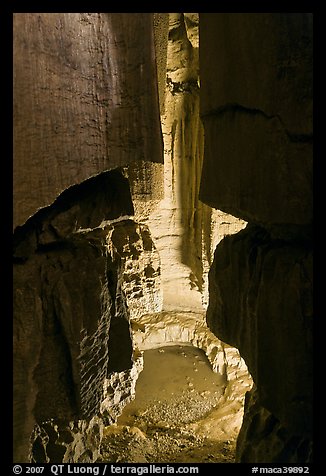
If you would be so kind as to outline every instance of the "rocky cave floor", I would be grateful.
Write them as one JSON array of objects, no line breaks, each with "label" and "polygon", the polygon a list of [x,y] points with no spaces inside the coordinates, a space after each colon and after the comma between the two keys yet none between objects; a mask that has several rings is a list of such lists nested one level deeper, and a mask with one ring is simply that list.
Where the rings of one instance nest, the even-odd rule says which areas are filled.
[{"label": "rocky cave floor", "polygon": [[192,346],[175,345],[167,347],[144,351],[144,369],[141,373],[137,382],[135,399],[126,406],[116,424],[106,427],[101,449],[101,457],[98,461],[107,462],[134,463],[227,463],[234,462],[236,436],[241,423],[242,415],[241,405],[237,399],[223,398],[226,387],[220,375],[214,373],[204,352]]}]

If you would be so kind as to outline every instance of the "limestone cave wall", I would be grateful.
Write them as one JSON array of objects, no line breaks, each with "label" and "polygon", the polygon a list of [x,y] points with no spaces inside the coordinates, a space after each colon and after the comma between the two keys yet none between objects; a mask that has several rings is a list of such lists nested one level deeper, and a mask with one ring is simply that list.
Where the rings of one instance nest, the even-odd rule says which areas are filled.
[{"label": "limestone cave wall", "polygon": [[[164,64],[164,90],[160,82],[160,105],[164,152],[163,185],[160,196],[146,195],[142,192],[145,177],[138,177],[137,185],[131,187],[136,219],[148,225],[160,257],[162,304],[162,310],[199,312],[208,306],[208,271],[212,263],[214,251],[217,244],[224,236],[238,231],[245,227],[246,221],[211,207],[199,199],[200,180],[204,150],[204,132],[199,112],[200,104],[199,41],[199,13],[171,13],[169,14],[156,14],[155,28],[159,78],[162,76],[162,69]],[[156,191],[158,186],[153,174],[146,180]]]},{"label": "limestone cave wall", "polygon": [[14,227],[21,225],[40,208],[50,205],[65,189],[103,171],[109,170],[135,162],[163,162],[159,107],[153,24],[153,15],[144,13],[133,14],[115,13],[15,13],[13,22],[14,84],[14,176]]},{"label": "limestone cave wall", "polygon": [[[14,18],[14,330],[14,415],[13,430],[14,462],[96,461],[104,424],[114,421],[122,405],[131,398],[137,373],[141,367],[141,357],[134,351],[130,328],[128,304],[137,296],[147,311],[156,312],[159,299],[155,279],[160,274],[158,258],[147,226],[135,222],[130,187],[138,178],[154,173],[157,190],[144,186],[147,195],[160,196],[160,165],[163,161],[163,153],[155,55],[153,14],[68,13],[15,13]],[[131,265],[143,254],[142,266]]]},{"label": "limestone cave wall", "polygon": [[248,221],[246,229],[225,239],[218,245],[209,277],[209,304],[207,312],[207,324],[220,339],[237,347],[244,358],[255,383],[255,387],[246,398],[244,422],[238,439],[237,458],[238,462],[281,462],[302,463],[311,461],[312,447],[312,185],[312,13],[201,13],[200,21],[201,116],[205,132],[205,146],[200,195],[205,203]]},{"label": "limestone cave wall", "polygon": [[[191,311],[189,315],[181,314],[184,329],[205,329],[203,312],[208,300],[207,276],[216,243],[225,235],[245,227],[245,222],[199,202],[198,195],[203,154],[203,131],[199,115],[199,61],[198,14],[101,14],[14,14],[14,390],[14,461],[56,462],[93,461],[97,459],[104,426],[114,422],[124,406],[134,395],[137,377],[143,365],[135,328],[142,326],[142,318],[150,316],[159,328],[168,324],[161,310]],[[232,373],[223,344],[216,338],[212,366],[228,379]],[[171,338],[171,331],[161,336],[162,344]],[[193,342],[206,340],[193,335]],[[245,366],[239,357],[235,365]]]},{"label": "limestone cave wall", "polygon": [[[244,391],[249,387],[247,365],[255,385],[246,396],[244,418],[237,445],[237,462],[307,462],[311,460],[312,382],[312,255],[311,231],[312,209],[312,100],[311,95],[312,21],[310,13],[269,14],[127,13],[16,13],[14,17],[14,462],[96,462],[104,427],[115,422],[125,404],[134,397],[136,380],[142,368],[142,350],[172,342],[188,342],[205,350],[215,370],[230,382],[226,397],[235,389],[240,374]],[[242,405],[243,393],[236,402]]]}]

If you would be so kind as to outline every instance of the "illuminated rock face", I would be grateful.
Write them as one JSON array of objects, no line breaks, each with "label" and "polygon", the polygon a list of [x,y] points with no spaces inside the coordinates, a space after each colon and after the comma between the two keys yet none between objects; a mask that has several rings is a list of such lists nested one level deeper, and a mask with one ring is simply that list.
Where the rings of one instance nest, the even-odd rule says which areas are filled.
[{"label": "illuminated rock face", "polygon": [[[103,401],[110,401],[108,390],[113,381],[116,408],[132,390],[136,378],[134,370],[134,353],[129,323],[129,309],[134,314],[133,302],[137,296],[141,306],[149,312],[160,310],[159,259],[147,225],[133,222],[134,210],[129,188],[136,188],[148,197],[160,198],[163,156],[152,14],[118,14],[100,13],[80,14],[14,14],[14,363],[14,457],[15,461],[94,461],[97,457],[104,422],[109,418],[104,412]],[[145,179],[150,175],[155,177],[156,189]],[[123,397],[117,398],[122,387],[126,390]]]},{"label": "illuminated rock face", "polygon": [[169,13],[168,34],[164,37],[159,29],[161,42],[158,54],[161,65],[163,55],[160,51],[165,37],[166,45],[166,84],[165,95],[161,94],[161,116],[164,147],[164,185],[162,190],[163,200],[144,201],[144,194],[133,193],[136,220],[148,223],[161,261],[162,310],[167,311],[201,311],[207,306],[208,296],[207,278],[216,245],[226,234],[237,232],[246,225],[245,221],[207,206],[198,199],[204,147],[204,133],[199,114],[200,103],[199,70],[199,18],[197,13]]},{"label": "illuminated rock face", "polygon": [[201,47],[203,52],[200,65],[201,79],[201,112],[205,133],[205,148],[200,197],[205,203],[235,215],[249,222],[245,230],[231,237],[227,237],[218,245],[209,276],[209,301],[207,320],[210,329],[225,342],[237,347],[245,360],[257,388],[247,399],[243,426],[238,439],[237,460],[245,462],[281,462],[302,463],[311,461],[312,417],[312,254],[311,231],[312,209],[312,116],[311,76],[312,46],[312,19],[310,13],[282,14],[224,14],[200,14]]},{"label": "illuminated rock face", "polygon": [[[243,378],[249,379],[246,364],[256,385],[246,398],[244,420],[238,441],[237,460],[247,462],[309,462],[311,449],[311,289],[312,259],[310,235],[311,207],[311,116],[310,75],[311,43],[309,14],[62,14],[15,14],[14,29],[14,126],[14,209],[14,459],[18,462],[96,462],[104,426],[115,422],[127,402],[134,397],[136,379],[143,366],[140,350],[182,341],[204,349],[213,367],[228,383],[226,399],[243,401]],[[203,316],[208,305],[207,314],[208,331]]]},{"label": "illuminated rock face", "polygon": [[[103,425],[113,423],[134,393],[135,382],[141,367],[129,322],[130,316],[135,324],[144,314],[153,315],[163,309],[202,312],[207,303],[207,276],[216,243],[227,233],[243,228],[245,222],[206,206],[198,201],[199,181],[203,149],[203,132],[199,118],[198,59],[198,14],[154,14],[154,33],[150,15],[98,14],[16,14],[14,27],[15,147],[14,167],[15,241],[14,286],[15,290],[14,365],[15,383],[14,445],[16,461],[93,461],[97,458]],[[225,367],[225,349],[219,346],[213,356],[216,369]],[[165,152],[163,165],[161,126],[159,112],[161,116]],[[154,46],[156,51],[158,90],[153,52]],[[184,327],[193,327],[196,319],[190,325],[185,317]],[[161,336],[163,345],[168,336]]]},{"label": "illuminated rock face", "polygon": [[[62,422],[89,420],[98,415],[103,396],[103,386],[109,372],[129,368],[132,364],[132,344],[129,327],[129,316],[122,288],[123,267],[119,256],[108,252],[110,230],[120,225],[119,218],[131,214],[132,210],[128,182],[119,171],[113,171],[99,176],[69,190],[50,207],[37,214],[15,235],[14,294],[14,373],[15,377],[14,390],[15,401],[14,422],[15,447],[19,459],[29,451],[26,445],[35,423],[40,424],[54,419]],[[122,353],[113,345],[109,345],[110,339],[119,339]]]}]

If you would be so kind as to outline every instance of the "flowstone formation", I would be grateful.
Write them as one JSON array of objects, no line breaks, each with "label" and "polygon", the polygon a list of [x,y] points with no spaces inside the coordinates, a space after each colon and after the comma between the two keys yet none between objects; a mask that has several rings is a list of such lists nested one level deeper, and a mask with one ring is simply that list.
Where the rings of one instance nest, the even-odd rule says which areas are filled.
[{"label": "flowstone formation", "polygon": [[142,190],[147,179],[148,184],[152,183],[159,169],[146,176],[139,177],[138,185],[131,187],[136,220],[148,225],[160,256],[161,270],[162,310],[200,312],[208,305],[208,272],[213,260],[213,256],[216,245],[224,236],[238,231],[246,227],[246,222],[220,210],[213,209],[198,198],[204,149],[204,133],[200,117],[199,32],[199,13],[171,13],[169,14],[156,14],[156,49],[159,78],[163,75],[162,70],[164,64],[165,89],[159,82],[161,120],[164,148],[164,166],[161,172],[163,177],[162,197],[149,200]]}]

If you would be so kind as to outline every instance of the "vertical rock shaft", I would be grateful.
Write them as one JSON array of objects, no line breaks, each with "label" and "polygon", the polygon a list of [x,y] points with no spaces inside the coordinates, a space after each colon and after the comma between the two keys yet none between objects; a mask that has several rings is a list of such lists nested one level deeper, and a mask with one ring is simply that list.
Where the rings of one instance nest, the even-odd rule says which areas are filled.
[{"label": "vertical rock shaft", "polygon": [[226,238],[218,245],[209,277],[209,304],[207,312],[208,325],[218,337],[239,349],[257,386],[247,398],[243,426],[238,439],[237,461],[256,462],[303,463],[311,461],[312,417],[312,251],[311,232],[312,210],[312,115],[312,19],[309,13],[266,13],[204,14],[200,15],[201,114],[205,132],[205,148],[200,197],[205,203],[249,221],[247,228],[236,235]]},{"label": "vertical rock shaft", "polygon": [[184,310],[199,311],[207,304],[207,273],[212,261],[212,253],[216,244],[226,232],[225,223],[231,224],[228,232],[240,229],[244,226],[244,222],[222,212],[216,212],[198,199],[204,147],[204,135],[200,118],[199,71],[198,55],[199,51],[198,13],[176,13],[169,15],[169,27],[167,47],[166,86],[164,101],[164,112],[161,116],[164,145],[164,199],[155,206],[147,219],[161,259],[161,273],[164,310]]}]

